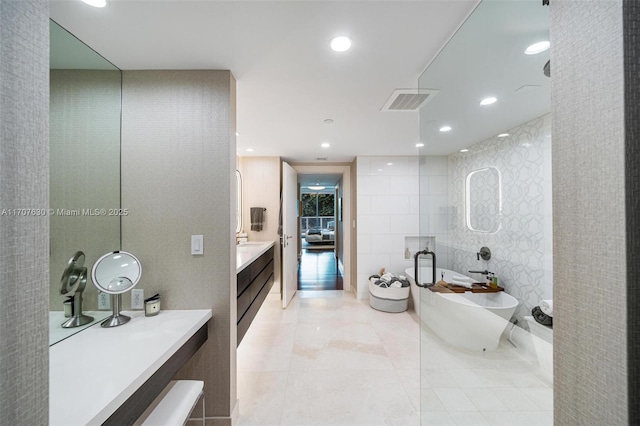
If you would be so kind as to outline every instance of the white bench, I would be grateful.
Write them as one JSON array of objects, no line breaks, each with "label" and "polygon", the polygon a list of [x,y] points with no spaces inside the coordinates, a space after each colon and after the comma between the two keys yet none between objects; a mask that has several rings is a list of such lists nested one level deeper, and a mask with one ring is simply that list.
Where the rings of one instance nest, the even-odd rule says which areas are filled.
[{"label": "white bench", "polygon": [[205,425],[203,386],[205,382],[190,380],[175,380],[170,382],[135,423],[134,426],[183,426],[188,420],[190,415],[201,396],[203,397],[202,424]]}]

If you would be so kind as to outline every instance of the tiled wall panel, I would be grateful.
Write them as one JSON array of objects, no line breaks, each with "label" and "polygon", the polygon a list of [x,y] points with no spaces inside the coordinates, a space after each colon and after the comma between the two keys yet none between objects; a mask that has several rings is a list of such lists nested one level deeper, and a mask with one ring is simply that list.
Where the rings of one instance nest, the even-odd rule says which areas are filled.
[{"label": "tiled wall panel", "polygon": [[406,237],[419,235],[418,195],[419,185],[419,157],[357,157],[357,245],[358,249],[357,264],[357,297],[368,298],[368,289],[367,280],[370,275],[379,273],[381,268],[399,274],[412,265],[412,262],[404,258]]}]

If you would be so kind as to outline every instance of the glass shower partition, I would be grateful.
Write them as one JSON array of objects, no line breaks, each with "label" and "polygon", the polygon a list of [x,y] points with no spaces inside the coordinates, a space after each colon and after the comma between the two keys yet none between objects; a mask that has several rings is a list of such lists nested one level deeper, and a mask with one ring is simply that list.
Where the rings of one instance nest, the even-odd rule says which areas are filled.
[{"label": "glass shower partition", "polygon": [[[526,424],[553,425],[552,328],[532,318],[532,313],[540,312],[541,302],[548,300],[551,305],[546,311],[552,313],[551,141],[549,79],[543,70],[549,58],[549,50],[533,55],[523,53],[530,44],[549,40],[549,11],[537,0],[512,1],[500,0],[483,0],[419,78],[419,89],[430,96],[420,111],[419,177],[420,181],[420,249],[435,253],[417,256],[414,281],[425,286],[411,288],[421,327],[420,404],[422,425],[445,424]],[[548,323],[553,318],[543,313],[537,319]]]}]

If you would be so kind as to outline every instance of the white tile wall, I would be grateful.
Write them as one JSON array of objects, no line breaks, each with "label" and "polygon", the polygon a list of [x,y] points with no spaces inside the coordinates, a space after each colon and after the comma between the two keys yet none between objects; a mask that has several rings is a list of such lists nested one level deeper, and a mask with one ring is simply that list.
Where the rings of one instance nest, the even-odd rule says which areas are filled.
[{"label": "white tile wall", "polygon": [[437,267],[450,268],[448,244],[449,238],[449,218],[450,204],[448,196],[449,168],[447,156],[422,156],[420,160],[420,178],[419,205],[420,219],[419,217],[420,234],[435,237],[435,251],[437,255]]},{"label": "white tile wall", "polygon": [[419,173],[419,157],[391,157],[357,157],[357,183],[358,205],[357,219],[358,227],[358,298],[368,298],[367,280],[370,275],[379,273],[381,268],[396,273],[402,273],[412,262],[404,259],[405,236],[419,236],[419,193],[420,183],[418,179]]}]

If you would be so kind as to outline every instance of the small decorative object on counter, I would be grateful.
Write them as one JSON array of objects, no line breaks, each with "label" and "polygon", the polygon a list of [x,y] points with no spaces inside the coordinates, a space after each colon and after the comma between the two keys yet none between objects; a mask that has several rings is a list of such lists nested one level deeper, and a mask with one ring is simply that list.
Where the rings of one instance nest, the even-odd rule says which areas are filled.
[{"label": "small decorative object on counter", "polygon": [[69,297],[63,302],[64,314],[65,318],[71,318],[73,315],[73,307],[72,309],[73,298]]},{"label": "small decorative object on counter", "polygon": [[145,316],[150,317],[148,316],[153,316],[157,315],[160,311],[161,301],[161,297],[159,293],[158,293],[153,296],[145,300]]},{"label": "small decorative object on counter", "polygon": [[498,279],[495,275],[495,274],[490,272],[487,276],[487,285],[492,288],[497,289],[498,287]]}]

